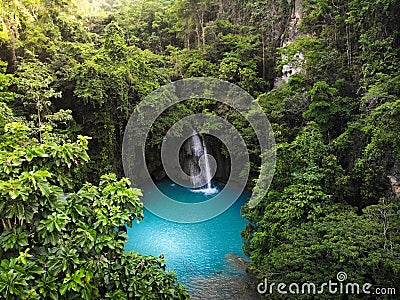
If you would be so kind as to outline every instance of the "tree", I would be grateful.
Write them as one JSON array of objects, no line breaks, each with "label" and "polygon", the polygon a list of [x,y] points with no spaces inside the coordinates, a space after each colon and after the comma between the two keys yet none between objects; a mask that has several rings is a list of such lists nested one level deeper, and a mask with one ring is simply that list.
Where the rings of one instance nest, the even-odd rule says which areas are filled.
[{"label": "tree", "polygon": [[112,174],[102,176],[98,186],[87,183],[78,189],[75,173],[79,171],[79,166],[89,160],[87,149],[88,139],[79,135],[77,142],[64,142],[49,131],[44,132],[40,141],[35,138],[36,131],[22,123],[10,123],[5,126],[4,133],[0,140],[0,158],[2,169],[0,180],[0,217],[2,230],[0,236],[0,299],[131,299],[143,297],[154,299],[187,299],[187,293],[172,274],[164,272],[165,267],[163,258],[145,257],[133,252],[125,252],[124,247],[127,237],[124,228],[125,224],[131,226],[134,219],[141,220],[143,216],[140,190],[130,188],[128,179],[119,180]]},{"label": "tree", "polygon": [[123,173],[121,160],[122,138],[126,123],[135,106],[141,98],[145,96],[158,87],[160,83],[166,80],[163,70],[159,65],[159,57],[148,51],[143,51],[134,46],[127,46],[122,29],[115,23],[110,23],[105,30],[105,39],[100,49],[94,49],[94,56],[86,57],[83,62],[75,66],[73,78],[76,82],[74,94],[87,110],[85,115],[84,130],[90,130],[93,137],[94,148],[99,150],[92,155],[105,169],[119,174]]},{"label": "tree", "polygon": [[177,20],[177,24],[176,25],[179,32],[185,32],[185,43],[187,48],[190,49],[191,47],[191,39],[194,39],[193,44],[199,49],[207,44],[205,39],[206,33],[206,23],[214,19],[215,13],[214,14],[215,0],[177,0],[171,9]]}]

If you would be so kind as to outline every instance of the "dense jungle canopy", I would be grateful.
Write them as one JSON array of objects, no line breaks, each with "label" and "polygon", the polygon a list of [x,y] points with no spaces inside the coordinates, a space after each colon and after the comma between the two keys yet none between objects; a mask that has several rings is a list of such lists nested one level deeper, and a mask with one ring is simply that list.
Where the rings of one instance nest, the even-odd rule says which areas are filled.
[{"label": "dense jungle canopy", "polygon": [[[127,236],[123,228],[144,217],[140,190],[129,187],[129,181],[124,177],[121,159],[122,142],[125,126],[136,105],[147,95],[166,83],[192,77],[214,77],[234,83],[250,93],[262,107],[273,128],[277,145],[277,165],[274,179],[267,194],[255,208],[243,207],[242,214],[249,221],[242,233],[244,250],[252,262],[248,271],[261,281],[265,278],[275,282],[327,282],[343,270],[353,282],[369,282],[375,287],[395,287],[400,294],[400,4],[397,0],[113,0],[0,0],[0,299],[186,299],[189,295],[173,274],[165,271],[164,259],[123,251]],[[200,112],[222,116],[241,132],[249,149],[252,163],[248,188],[253,188],[260,166],[260,153],[256,138],[246,120],[229,107],[208,99],[196,99],[172,107],[154,124],[147,143],[148,167],[153,173],[162,170],[159,151],[162,139],[169,127],[184,116]]]}]

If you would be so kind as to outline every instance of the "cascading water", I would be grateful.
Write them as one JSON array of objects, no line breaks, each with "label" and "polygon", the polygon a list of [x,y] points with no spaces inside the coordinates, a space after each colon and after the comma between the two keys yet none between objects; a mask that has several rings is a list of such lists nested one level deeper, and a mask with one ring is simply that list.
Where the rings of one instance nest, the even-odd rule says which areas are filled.
[{"label": "cascading water", "polygon": [[195,156],[198,158],[202,155],[203,155],[204,150],[203,149],[203,144],[199,136],[196,131],[193,131],[193,134],[191,138],[191,143],[194,156]]},{"label": "cascading water", "polygon": [[203,144],[204,160],[204,164],[206,176],[207,185],[207,189],[212,189],[212,188],[211,179],[212,181],[210,166],[208,157],[207,148],[203,140]]},{"label": "cascading water", "polygon": [[199,161],[200,157],[204,154],[202,143],[199,136],[197,132],[193,131],[193,135],[191,137],[189,146],[192,157],[191,161],[189,161],[189,173],[192,186],[195,188],[203,186],[204,179],[201,175],[201,165],[199,165]]},{"label": "cascading water", "polygon": [[[193,134],[190,140],[190,145],[192,154],[194,158],[195,163],[191,162],[189,169],[191,180],[192,186],[195,187],[191,190],[194,192],[201,192],[207,194],[212,194],[218,192],[218,189],[212,187],[212,178],[210,165],[209,160],[207,154],[207,148],[203,140],[203,143],[200,137],[196,131],[193,131]],[[205,159],[200,159],[203,155]]]}]

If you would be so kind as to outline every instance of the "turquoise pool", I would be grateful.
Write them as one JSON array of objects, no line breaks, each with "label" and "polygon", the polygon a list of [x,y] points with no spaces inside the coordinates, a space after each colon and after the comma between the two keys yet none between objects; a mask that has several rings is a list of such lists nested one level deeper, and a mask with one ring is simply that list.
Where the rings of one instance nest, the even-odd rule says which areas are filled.
[{"label": "turquoise pool", "polygon": [[[144,210],[144,220],[138,224],[134,223],[133,227],[128,229],[128,242],[126,246],[127,251],[133,250],[145,255],[151,255],[158,256],[162,254],[166,257],[167,270],[175,270],[178,278],[191,292],[203,285],[218,280],[245,276],[245,257],[242,250],[242,241],[240,233],[245,227],[246,221],[240,214],[240,210],[250,196],[245,191],[236,202],[225,212],[210,220],[198,223],[177,223],[165,220],[153,214],[149,210]],[[194,203],[207,200],[215,196],[224,186],[215,183],[216,194],[204,193],[180,186],[167,179],[157,184],[158,188],[165,194],[177,201]],[[153,190],[145,190],[143,198],[152,197]]]}]

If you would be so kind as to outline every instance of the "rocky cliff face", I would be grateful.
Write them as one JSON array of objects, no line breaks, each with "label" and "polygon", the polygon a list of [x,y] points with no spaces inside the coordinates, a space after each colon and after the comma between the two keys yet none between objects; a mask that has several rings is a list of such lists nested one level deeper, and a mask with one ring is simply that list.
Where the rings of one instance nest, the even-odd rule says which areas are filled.
[{"label": "rocky cliff face", "polygon": [[[293,0],[292,7],[292,11],[291,16],[281,42],[282,46],[286,46],[298,38],[300,34],[298,29],[302,18],[302,6],[301,4],[302,0]],[[303,71],[299,68],[290,64],[288,64],[283,66],[281,73],[281,76],[277,77],[275,81],[275,87],[279,87],[283,82],[288,82],[289,78],[294,74]],[[299,60],[303,59],[302,53],[297,54]]]},{"label": "rocky cliff face", "polygon": [[216,180],[224,183],[228,181],[230,173],[231,166],[231,162],[230,158],[225,156],[221,151],[222,147],[222,143],[218,140],[213,138],[206,138],[206,143],[208,146],[207,148],[210,154],[215,158],[217,165],[217,169],[214,178]]},{"label": "rocky cliff face", "polygon": [[387,177],[389,178],[392,190],[396,197],[400,197],[400,179],[397,177],[390,175]]},{"label": "rocky cliff face", "polygon": [[284,45],[293,41],[299,36],[298,28],[301,20],[302,18],[302,9],[301,0],[294,0],[293,2],[291,18],[288,25],[287,30],[286,36],[284,38],[283,45]]}]

